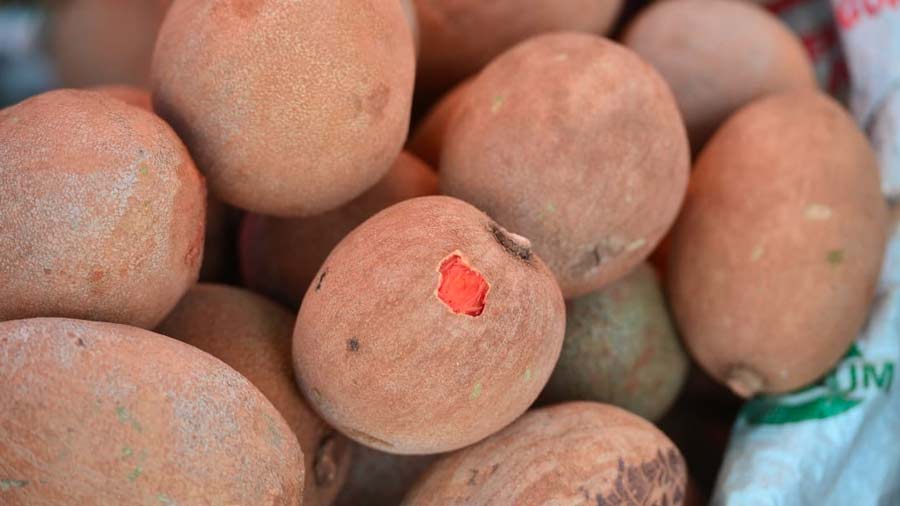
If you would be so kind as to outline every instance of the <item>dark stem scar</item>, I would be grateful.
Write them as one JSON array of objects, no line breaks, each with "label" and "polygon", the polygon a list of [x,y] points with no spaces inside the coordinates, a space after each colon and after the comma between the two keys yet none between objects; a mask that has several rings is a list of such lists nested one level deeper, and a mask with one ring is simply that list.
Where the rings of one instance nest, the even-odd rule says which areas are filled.
[{"label": "dark stem scar", "polygon": [[509,253],[526,262],[530,261],[532,257],[532,253],[530,245],[522,243],[511,237],[509,233],[501,227],[495,223],[491,223],[488,228],[495,240]]},{"label": "dark stem scar", "polygon": [[355,337],[351,337],[347,342],[347,350],[353,352],[359,351],[358,350],[360,345],[358,339]]},{"label": "dark stem scar", "polygon": [[315,290],[317,293],[321,288],[322,284],[327,274],[327,268],[322,271],[322,272],[319,277],[316,285]]}]

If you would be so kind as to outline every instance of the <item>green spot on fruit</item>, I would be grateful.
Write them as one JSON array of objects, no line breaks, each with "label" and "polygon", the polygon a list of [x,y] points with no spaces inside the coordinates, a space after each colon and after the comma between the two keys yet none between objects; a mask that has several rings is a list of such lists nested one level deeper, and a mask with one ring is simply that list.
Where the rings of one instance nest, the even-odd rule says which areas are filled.
[{"label": "green spot on fruit", "polygon": [[139,174],[143,176],[145,176],[149,174],[149,168],[146,164],[142,164],[139,168]]},{"label": "green spot on fruit", "polygon": [[523,378],[525,382],[530,382],[532,378],[532,372],[531,368],[527,368],[523,374]]},{"label": "green spot on fruit", "polygon": [[476,383],[473,387],[473,389],[470,395],[470,399],[473,400],[479,398],[482,392],[482,384],[480,383]]},{"label": "green spot on fruit", "polygon": [[133,452],[131,448],[127,447],[123,447],[122,450],[122,457],[125,458],[132,456]]},{"label": "green spot on fruit", "polygon": [[128,476],[128,480],[132,482],[136,480],[137,478],[141,476],[142,472],[142,467],[140,466],[136,466]]},{"label": "green spot on fruit", "polygon": [[497,113],[501,109],[505,101],[505,97],[502,95],[496,95],[493,99],[491,106],[491,113]]},{"label": "green spot on fruit", "polygon": [[551,202],[547,204],[546,209],[549,214],[555,213],[556,212],[556,208],[555,204]]},{"label": "green spot on fruit", "polygon": [[176,504],[174,500],[169,497],[165,494],[159,494],[158,493],[157,498],[160,503],[161,504],[165,506],[173,506]]},{"label": "green spot on fruit", "polygon": [[9,479],[0,479],[0,491],[4,492],[13,489],[23,488],[28,485],[29,482],[25,480]]},{"label": "green spot on fruit", "polygon": [[133,429],[139,432],[143,431],[140,423],[132,417],[125,407],[121,406],[117,406],[115,409],[116,411],[116,415],[120,422],[125,423],[130,422]]},{"label": "green spot on fruit", "polygon": [[838,266],[843,262],[844,258],[844,251],[839,249],[837,250],[833,250],[829,251],[826,258],[829,264],[833,266]]}]

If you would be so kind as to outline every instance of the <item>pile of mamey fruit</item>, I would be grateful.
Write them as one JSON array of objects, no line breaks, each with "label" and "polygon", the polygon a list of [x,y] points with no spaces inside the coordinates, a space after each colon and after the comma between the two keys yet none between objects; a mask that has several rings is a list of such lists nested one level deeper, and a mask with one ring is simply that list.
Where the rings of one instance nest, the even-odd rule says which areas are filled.
[{"label": "pile of mamey fruit", "polygon": [[725,396],[701,375],[688,380],[692,362],[740,397],[791,391],[814,382],[843,356],[868,314],[885,246],[888,216],[872,149],[843,106],[819,91],[803,45],[779,20],[752,3],[735,0],[665,0],[620,23],[621,0],[57,0],[50,5],[49,47],[66,85],[0,110],[0,505],[24,505],[574,505],[701,504],[709,482],[682,457],[692,451],[656,427],[681,395]]}]

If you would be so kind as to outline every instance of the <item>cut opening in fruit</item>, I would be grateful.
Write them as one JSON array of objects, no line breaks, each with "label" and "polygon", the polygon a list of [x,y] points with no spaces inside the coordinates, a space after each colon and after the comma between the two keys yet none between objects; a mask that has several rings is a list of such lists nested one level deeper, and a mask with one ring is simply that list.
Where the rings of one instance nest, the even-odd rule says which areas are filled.
[{"label": "cut opening in fruit", "polygon": [[474,317],[481,315],[484,309],[489,285],[482,275],[467,264],[459,254],[454,253],[443,260],[439,266],[440,278],[437,295],[440,300],[456,314],[463,314]]}]

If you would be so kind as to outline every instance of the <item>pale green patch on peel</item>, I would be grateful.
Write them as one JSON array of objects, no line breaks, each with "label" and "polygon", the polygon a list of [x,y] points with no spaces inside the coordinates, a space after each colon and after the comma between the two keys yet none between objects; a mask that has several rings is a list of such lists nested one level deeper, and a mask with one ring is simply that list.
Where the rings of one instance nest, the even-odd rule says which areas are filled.
[{"label": "pale green patch on peel", "polygon": [[523,374],[523,378],[525,382],[530,382],[532,378],[532,372],[531,368],[527,368]]},{"label": "pale green patch on peel", "polygon": [[751,262],[755,262],[761,259],[765,252],[765,248],[760,245],[754,248],[751,252],[750,258]]},{"label": "pale green patch on peel", "polygon": [[502,95],[496,95],[493,99],[491,106],[491,113],[497,113],[501,109],[505,101],[505,97]]},{"label": "pale green patch on peel", "polygon": [[139,168],[139,174],[143,176],[145,176],[149,174],[149,168],[146,164],[142,164]]},{"label": "pale green patch on peel", "polygon": [[845,254],[843,250],[839,249],[837,250],[833,250],[829,251],[826,258],[829,264],[833,266],[837,266],[843,263]]},{"label": "pale green patch on peel", "polygon": [[469,397],[471,401],[472,400],[479,398],[482,392],[482,384],[479,382],[474,385],[471,393]]},{"label": "pale green patch on peel", "polygon": [[125,407],[121,406],[117,406],[115,409],[116,411],[116,415],[120,422],[125,423],[130,422],[133,429],[139,432],[142,432],[142,427],[138,421],[134,419]]},{"label": "pale green patch on peel", "polygon": [[140,477],[143,471],[141,466],[136,466],[128,476],[128,480],[132,482],[136,480],[139,476]]},{"label": "pale green patch on peel", "polygon": [[28,485],[29,482],[25,480],[7,479],[0,479],[0,492],[4,492],[13,489],[23,488]]},{"label": "pale green patch on peel", "polygon": [[158,493],[157,498],[160,503],[165,506],[173,506],[177,503],[172,499],[170,498],[165,494],[159,494]]},{"label": "pale green patch on peel", "polygon": [[123,447],[122,450],[122,457],[125,458],[132,456],[133,452],[131,448],[129,447]]},{"label": "pale green patch on peel", "polygon": [[280,448],[282,444],[282,436],[275,425],[275,421],[271,417],[269,414],[265,414],[266,421],[269,434],[269,442],[272,446],[276,448]]},{"label": "pale green patch on peel", "polygon": [[831,208],[822,204],[813,203],[807,207],[804,213],[805,219],[813,221],[825,221],[830,219],[833,213]]}]

